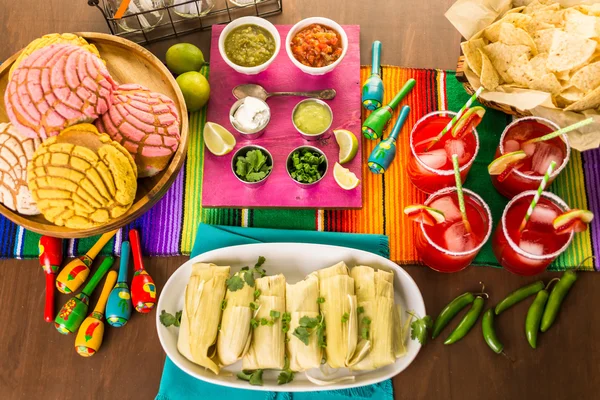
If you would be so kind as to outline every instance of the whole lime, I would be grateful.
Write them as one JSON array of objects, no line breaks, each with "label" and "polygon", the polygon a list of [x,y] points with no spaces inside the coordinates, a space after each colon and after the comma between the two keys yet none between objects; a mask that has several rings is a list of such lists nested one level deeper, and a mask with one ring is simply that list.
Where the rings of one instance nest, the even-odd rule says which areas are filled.
[{"label": "whole lime", "polygon": [[207,102],[210,96],[210,86],[208,80],[199,72],[192,71],[181,74],[176,79],[176,80],[183,94],[188,111],[193,112],[202,108]]},{"label": "whole lime", "polygon": [[178,43],[169,48],[166,53],[166,63],[169,70],[178,75],[191,71],[199,71],[202,66],[205,62],[204,56],[201,50],[193,44],[187,43]]}]

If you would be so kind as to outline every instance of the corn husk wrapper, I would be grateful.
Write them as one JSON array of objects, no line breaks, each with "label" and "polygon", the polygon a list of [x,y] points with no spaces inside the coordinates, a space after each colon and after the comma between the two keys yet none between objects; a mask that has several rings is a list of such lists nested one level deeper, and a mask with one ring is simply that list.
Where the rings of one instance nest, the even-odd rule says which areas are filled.
[{"label": "corn husk wrapper", "polygon": [[[250,322],[253,317],[254,311],[250,308],[250,304],[254,299],[254,288],[245,283],[243,287],[236,291],[227,290],[225,297],[225,308],[222,313],[221,328],[218,336],[217,345],[217,353],[221,365],[225,366],[230,365],[241,359],[248,349],[251,341],[251,326]],[[239,272],[234,275],[241,276]]]},{"label": "corn husk wrapper", "polygon": [[[368,331],[368,339],[371,343],[370,350],[364,359],[351,368],[355,370],[373,370],[391,364],[395,362],[395,353],[393,329],[395,309],[394,305],[393,272],[377,270],[367,266],[358,266],[351,269],[350,275],[354,280],[358,306],[363,308],[364,312],[358,314],[359,328],[359,335],[366,327]],[[367,325],[362,321],[366,316],[371,322]]]},{"label": "corn husk wrapper", "polygon": [[268,369],[283,369],[285,362],[285,335],[282,330],[282,319],[285,309],[286,293],[285,295],[286,283],[285,278],[282,274],[255,279],[255,289],[261,290],[261,294],[256,301],[258,308],[255,318],[260,319],[265,318],[269,320],[273,319],[270,315],[271,311],[277,311],[281,314],[272,326],[266,325],[260,325],[253,329],[252,337],[252,341],[248,350],[242,360],[242,365],[244,370]]},{"label": "corn husk wrapper", "polygon": [[568,134],[571,147],[580,151],[600,147],[600,81],[598,74],[600,55],[600,0],[459,0],[444,14],[468,42],[461,45],[466,58],[465,75],[469,83],[475,90],[482,86],[487,89],[480,95],[482,99],[529,112],[535,116],[546,118],[564,127],[591,117],[595,122]]},{"label": "corn husk wrapper", "polygon": [[229,277],[230,267],[203,263],[197,263],[192,266],[192,272],[185,290],[185,302],[182,315],[177,347],[179,352],[191,361],[210,370],[217,375],[220,371],[220,367],[215,361],[216,344],[219,323],[221,319],[221,304],[226,292],[226,281]]},{"label": "corn husk wrapper", "polygon": [[287,347],[291,371],[302,371],[320,366],[322,358],[322,350],[318,343],[318,337],[315,330],[311,334],[307,345],[298,338],[293,335],[294,330],[299,327],[300,319],[305,316],[311,318],[315,318],[320,315],[318,302],[319,292],[319,281],[317,275],[310,275],[304,280],[292,285],[286,284],[286,311],[291,315],[290,328],[287,334],[288,340]]}]

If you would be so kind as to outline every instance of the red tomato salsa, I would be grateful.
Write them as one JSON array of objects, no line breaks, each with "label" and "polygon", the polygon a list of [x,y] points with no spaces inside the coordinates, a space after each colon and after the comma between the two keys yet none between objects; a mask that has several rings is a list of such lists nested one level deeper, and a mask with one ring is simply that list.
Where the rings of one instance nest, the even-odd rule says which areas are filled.
[{"label": "red tomato salsa", "polygon": [[314,67],[323,67],[331,64],[338,60],[342,54],[342,39],[338,32],[331,28],[323,25],[316,24],[312,24],[298,32],[293,38],[290,44],[293,55],[299,62],[307,66]]}]

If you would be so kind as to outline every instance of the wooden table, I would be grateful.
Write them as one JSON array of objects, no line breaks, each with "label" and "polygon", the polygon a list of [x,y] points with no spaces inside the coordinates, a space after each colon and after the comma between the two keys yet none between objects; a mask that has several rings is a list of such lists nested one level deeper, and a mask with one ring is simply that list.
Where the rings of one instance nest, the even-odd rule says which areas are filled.
[{"label": "wooden table", "polygon": [[[530,349],[524,337],[524,319],[529,302],[520,305],[498,319],[499,334],[511,359],[493,354],[483,342],[479,325],[463,341],[446,348],[440,339],[428,344],[405,372],[394,378],[396,399],[536,399],[595,398],[599,384],[600,347],[594,335],[600,331],[600,312],[592,308],[600,305],[600,274],[582,273],[573,291],[567,299],[556,326],[540,338],[538,350]],[[91,359],[83,359],[73,349],[74,336],[60,336],[51,325],[43,321],[43,274],[36,260],[23,261],[3,260],[0,264],[0,391],[2,399],[65,399],[152,399],[157,392],[165,356],[159,344],[154,324],[154,313],[144,316],[136,314],[124,329],[107,329],[104,344],[100,352]],[[285,13],[271,19],[275,23],[293,23],[302,18],[318,15],[332,18],[343,24],[361,24],[362,62],[367,65],[371,40],[380,39],[384,44],[383,63],[412,67],[454,69],[458,53],[459,35],[442,15],[453,0],[392,1],[388,0],[351,1],[339,0],[285,0]],[[83,0],[0,0],[0,25],[4,26],[0,59],[4,59],[34,38],[46,33],[60,31],[106,31],[106,26],[100,15]],[[407,267],[422,291],[428,312],[435,316],[451,298],[468,290],[478,290],[480,281],[486,283],[493,304],[515,288],[533,280],[514,276],[502,270],[474,267],[454,275],[443,275],[422,267]],[[169,276],[186,257],[145,259],[146,265],[160,290]],[[207,56],[210,33],[204,32],[190,35],[181,40],[198,44]],[[161,58],[172,41],[150,46]],[[541,277],[546,280],[557,275],[548,273]],[[66,296],[60,296],[56,304],[66,302]]]}]

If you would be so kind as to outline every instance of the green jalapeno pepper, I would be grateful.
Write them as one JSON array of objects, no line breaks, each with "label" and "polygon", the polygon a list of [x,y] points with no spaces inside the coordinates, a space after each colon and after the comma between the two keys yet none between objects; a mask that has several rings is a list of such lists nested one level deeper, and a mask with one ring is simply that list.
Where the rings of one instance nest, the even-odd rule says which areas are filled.
[{"label": "green jalapeno pepper", "polygon": [[482,310],[484,305],[484,300],[481,296],[477,296],[474,301],[473,304],[469,310],[458,325],[452,332],[444,342],[445,345],[451,344],[456,342],[463,338],[466,334],[470,331],[477,321]]},{"label": "green jalapeno pepper", "polygon": [[502,353],[503,349],[503,344],[499,340],[496,335],[494,325],[494,309],[490,307],[484,314],[482,320],[482,331],[484,339],[487,345],[496,353]]},{"label": "green jalapeno pepper", "polygon": [[448,304],[440,313],[436,319],[433,326],[432,331],[432,339],[436,338],[439,334],[446,326],[453,317],[465,307],[470,304],[474,302],[475,297],[472,293],[468,292],[457,297]]},{"label": "green jalapeno pepper", "polygon": [[541,331],[546,332],[553,324],[557,316],[563,301],[566,296],[577,279],[577,275],[574,271],[570,270],[565,272],[558,282],[555,285],[549,297],[547,305],[541,319]]},{"label": "green jalapeno pepper", "polygon": [[549,295],[547,290],[543,289],[537,293],[536,297],[530,307],[526,316],[525,329],[526,337],[528,342],[533,349],[535,349],[537,345],[537,338],[540,325]]},{"label": "green jalapeno pepper", "polygon": [[537,293],[541,290],[544,289],[544,285],[543,281],[538,281],[533,283],[526,286],[520,288],[514,291],[504,298],[501,302],[496,305],[495,310],[495,315],[500,315],[504,311],[516,304],[520,302],[530,296]]}]

